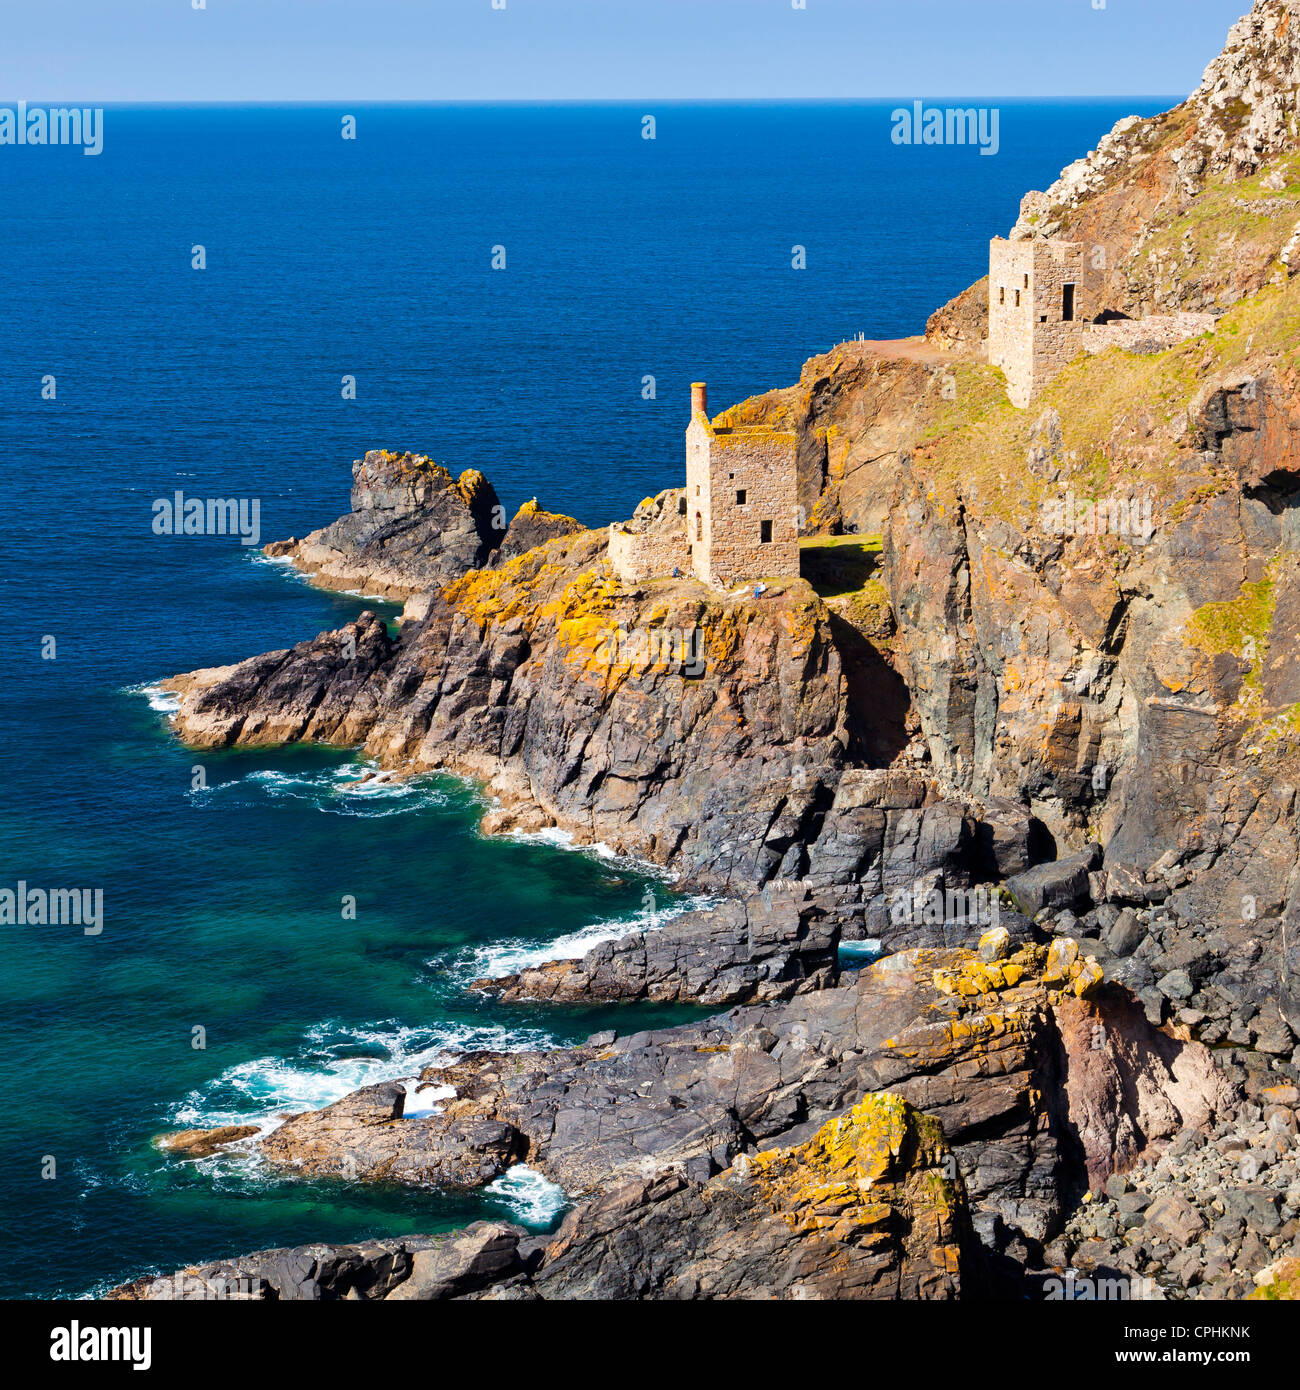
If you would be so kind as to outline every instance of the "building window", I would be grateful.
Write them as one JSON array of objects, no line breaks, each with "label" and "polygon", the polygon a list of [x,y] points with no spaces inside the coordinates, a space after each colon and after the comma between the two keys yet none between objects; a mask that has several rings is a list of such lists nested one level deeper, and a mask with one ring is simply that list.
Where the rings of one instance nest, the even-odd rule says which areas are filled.
[{"label": "building window", "polygon": [[1024,277],[1024,289],[1028,290],[1030,286],[1030,276],[1026,273]]},{"label": "building window", "polygon": [[678,515],[684,517],[687,513],[687,500],[685,496],[683,496],[679,499],[678,508]]},{"label": "building window", "polygon": [[696,541],[702,541],[702,515],[697,511],[696,518]]},{"label": "building window", "polygon": [[695,490],[695,495],[698,497],[700,494],[700,485],[697,484]]},{"label": "building window", "polygon": [[1075,321],[1075,307],[1076,285],[1072,283],[1065,283],[1063,287],[1063,300],[1062,313],[1063,321],[1070,322]]},{"label": "building window", "polygon": [[760,542],[765,544],[772,542],[772,526],[773,524],[771,520],[762,520],[760,523]]},{"label": "building window", "polygon": [[1005,287],[999,287],[999,305],[1004,306],[1006,302],[1006,291]]},{"label": "building window", "polygon": [[1015,307],[1021,307],[1021,291],[1017,290],[1015,293]]},{"label": "building window", "polygon": [[736,505],[745,505],[747,500],[747,490],[741,489],[736,491]]}]

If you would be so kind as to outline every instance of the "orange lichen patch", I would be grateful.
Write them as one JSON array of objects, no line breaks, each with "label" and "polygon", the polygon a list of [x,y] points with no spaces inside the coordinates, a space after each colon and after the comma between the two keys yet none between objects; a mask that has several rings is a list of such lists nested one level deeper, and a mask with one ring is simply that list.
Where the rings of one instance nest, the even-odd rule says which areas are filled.
[{"label": "orange lichen patch", "polygon": [[530,601],[529,589],[541,587],[564,572],[561,566],[545,561],[538,567],[538,551],[531,551],[515,558],[499,569],[472,570],[446,587],[444,595],[448,603],[482,627],[493,621],[500,621],[516,616],[528,617],[537,613],[536,604]]},{"label": "orange lichen patch", "polygon": [[796,447],[798,437],[792,432],[775,429],[765,426],[749,425],[733,428],[724,427],[715,429],[713,442],[714,447],[725,450],[740,447],[747,448],[755,442],[769,443],[786,447]]},{"label": "orange lichen patch", "polygon": [[944,1171],[952,1166],[940,1123],[918,1112],[900,1096],[884,1092],[866,1096],[848,1115],[827,1122],[808,1142],[788,1149],[764,1151],[747,1159],[741,1170],[776,1214],[797,1230],[825,1232],[834,1239],[868,1243],[903,1207],[910,1222],[930,1221],[939,1244],[946,1246],[960,1193]]},{"label": "orange lichen patch", "polygon": [[535,497],[524,502],[517,511],[514,520],[540,518],[549,521],[568,523],[575,529],[585,529],[576,519],[566,514],[556,513],[540,508]]},{"label": "orange lichen patch", "polygon": [[467,506],[472,506],[477,498],[490,489],[490,485],[482,473],[475,469],[466,469],[460,475],[455,485],[457,491]]},{"label": "orange lichen patch", "polygon": [[1046,992],[1049,1002],[1066,992],[1081,999],[1092,993],[1104,978],[1104,972],[1094,957],[1080,957],[1077,941],[1070,938],[1058,938],[1048,947],[1025,945],[1005,960],[985,961],[972,954],[955,964],[933,969],[932,978],[935,989],[949,997],[976,1000],[1038,981],[1044,985],[1057,987]]},{"label": "orange lichen patch", "polygon": [[796,656],[802,655],[812,648],[818,639],[820,622],[825,610],[820,601],[807,601],[789,605],[781,611],[779,619],[781,625],[791,638]]}]

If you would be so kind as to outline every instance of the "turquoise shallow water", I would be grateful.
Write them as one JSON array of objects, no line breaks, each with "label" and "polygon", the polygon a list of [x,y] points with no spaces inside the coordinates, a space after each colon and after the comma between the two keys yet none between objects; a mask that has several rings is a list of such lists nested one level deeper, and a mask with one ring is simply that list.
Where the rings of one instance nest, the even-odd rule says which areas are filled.
[{"label": "turquoise shallow water", "polygon": [[[663,107],[656,143],[641,141],[640,107],[362,108],[356,144],[344,147],[333,108],[109,110],[103,154],[11,148],[0,161],[0,438],[4,445],[3,679],[0,684],[0,886],[102,887],[105,930],[92,939],[69,927],[0,926],[0,1296],[50,1296],[271,1244],[434,1229],[525,1207],[521,1200],[280,1183],[238,1159],[166,1162],[148,1147],[157,1130],[321,1104],[370,1079],[408,1074],[445,1049],[576,1041],[599,1027],[670,1021],[671,1012],[504,1008],[464,992],[482,966],[612,922],[628,928],[672,893],[645,870],[547,844],[478,839],[475,789],[440,778],[357,794],[349,755],[311,750],[196,757],[179,748],[139,687],[173,673],[285,646],[355,617],[363,603],[314,590],[230,538],[154,536],[151,501],[173,495],[258,499],[263,541],[321,526],[346,508],[350,461],[371,446],[410,447],[488,474],[510,510],[532,495],[593,525],[629,515],[640,498],[680,479],[688,382],[704,376],[717,406],[796,379],[804,358],[858,332],[884,338],[921,331],[927,313],[985,273],[989,234],[1010,227],[1024,189],[1044,186],[1123,115],[1171,101],[1002,104],[1002,152],[892,146],[889,103]],[[490,271],[493,245],[508,247],[508,271]],[[356,375],[357,400],[340,398],[342,374]],[[191,270],[192,245],[206,246],[208,270]],[[208,789],[192,790],[194,763],[206,766]],[[57,377],[57,399],[41,400],[43,376]],[[791,270],[793,246],[806,247],[807,270]]]},{"label": "turquoise shallow water", "polygon": [[[241,1122],[268,1123],[279,1113],[323,1104],[373,1079],[416,1075],[422,1066],[467,1047],[513,1048],[573,1041],[628,1017],[608,1010],[503,1007],[464,990],[469,979],[548,950],[571,933],[589,937],[673,908],[671,889],[632,865],[542,842],[476,838],[482,796],[456,779],[433,777],[349,791],[362,769],[352,757],[321,749],[196,757],[175,746],[143,694],[120,694],[107,701],[115,731],[108,774],[150,817],[112,816],[77,837],[53,836],[34,822],[5,830],[41,868],[31,882],[104,882],[105,931],[87,938],[71,926],[29,927],[6,953],[0,1031],[8,1054],[24,1058],[20,1073],[7,1076],[3,1148],[10,1190],[21,1199],[6,1210],[6,1240],[37,1247],[56,1229],[38,1271],[9,1267],[7,1294],[78,1292],[123,1274],[274,1243],[446,1228],[490,1213],[550,1224],[558,1208],[531,1206],[529,1191],[481,1198],[276,1180],[244,1153],[185,1163],[156,1154],[148,1140],[161,1128]],[[688,1011],[637,1010],[637,1016],[673,1021]],[[191,791],[192,768],[202,763],[208,787]],[[46,1154],[57,1161],[53,1181],[41,1173]]]}]

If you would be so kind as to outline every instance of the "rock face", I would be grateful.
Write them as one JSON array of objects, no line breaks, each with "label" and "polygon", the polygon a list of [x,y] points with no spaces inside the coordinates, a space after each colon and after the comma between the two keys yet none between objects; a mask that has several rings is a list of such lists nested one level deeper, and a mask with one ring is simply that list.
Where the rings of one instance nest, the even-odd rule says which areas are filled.
[{"label": "rock face", "polygon": [[479,1222],[451,1236],[276,1250],[184,1270],[167,1278],[139,1280],[108,1295],[117,1299],[435,1300],[453,1298],[612,1299],[950,1299],[959,1296],[963,1277],[977,1251],[940,1129],[896,1095],[871,1095],[798,1146],[769,1150],[705,1183],[674,1173],[619,1184],[571,1215],[545,1249],[518,1227]]},{"label": "rock face", "polygon": [[838,923],[803,892],[769,893],[684,916],[659,930],[632,934],[600,945],[580,959],[551,962],[502,979],[477,981],[474,987],[491,990],[504,1001],[543,1000],[556,1002],[635,1001],[694,1003],[715,1007],[792,998],[795,994],[828,987],[837,973]]},{"label": "rock face", "polygon": [[326,588],[361,589],[368,594],[402,598],[440,585],[482,564],[501,543],[506,531],[504,512],[490,483],[477,470],[465,470],[458,479],[423,455],[374,450],[353,464],[352,512],[309,536],[270,544],[264,550],[269,557],[286,558]]},{"label": "rock face", "polygon": [[[1204,1049],[1156,1031],[1101,984],[1101,971],[1070,939],[1020,946],[1001,928],[985,935],[978,952],[910,950],[791,1002],[735,1008],[721,1018],[554,1053],[473,1054],[421,1077],[443,1097],[441,1112],[402,1119],[402,1087],[369,1087],[322,1111],[291,1118],[261,1144],[269,1161],[309,1175],[479,1185],[522,1157],[565,1187],[577,1204],[551,1242],[520,1242],[517,1232],[473,1226],[450,1248],[413,1241],[375,1243],[358,1268],[353,1248],[273,1252],[184,1272],[198,1290],[243,1273],[265,1297],[956,1297],[973,1269],[986,1292],[1021,1267],[1040,1267],[1076,1196],[1177,1135],[1232,1115],[1237,1096],[1216,1077]],[[126,1290],[133,1297],[176,1297],[174,1280],[152,1293],[147,1279]]]},{"label": "rock face", "polygon": [[723,599],[688,579],[622,587],[607,568],[602,536],[586,532],[547,542],[497,569],[477,570],[428,598],[428,614],[393,639],[373,614],[297,648],[178,678],[170,685],[181,697],[176,732],[196,746],[224,747],[305,740],[363,747],[389,768],[442,768],[486,777],[504,805],[489,817],[491,828],[560,824],[583,840],[600,840],[674,866],[688,881],[743,892],[777,879],[801,882],[859,908],[938,869],[952,886],[968,886],[986,867],[976,813],[936,801],[920,777],[845,767],[847,731],[842,669],[825,608],[800,580],[772,586],[762,599]]},{"label": "rock face", "polygon": [[267,653],[234,666],[196,671],[166,683],[181,699],[184,739],[194,747],[271,746],[294,741],[351,744],[363,742],[374,721],[380,682],[393,660],[395,647],[383,622],[367,611],[355,622],[291,649]]},{"label": "rock face", "polygon": [[359,1090],[326,1108],[294,1116],[268,1136],[260,1146],[267,1158],[306,1176],[339,1176],[357,1179],[451,1186],[478,1186],[493,1180],[526,1154],[526,1144],[516,1127],[484,1116],[447,1119],[443,1116],[403,1118],[406,1093],[400,1084],[382,1083]]},{"label": "rock face", "polygon": [[572,517],[542,510],[535,498],[523,504],[509,523],[504,538],[493,552],[489,562],[493,567],[499,567],[547,541],[575,534],[586,529]]},{"label": "rock face", "polygon": [[569,1216],[530,1281],[532,1295],[548,1299],[950,1299],[958,1296],[975,1248],[958,1185],[949,1177],[941,1129],[897,1096],[883,1093],[868,1097],[801,1144],[762,1153],[703,1184],[677,1174],[621,1184]]},{"label": "rock face", "polygon": [[403,1299],[441,1299],[467,1296],[523,1270],[518,1246],[528,1235],[522,1228],[502,1223],[476,1222],[460,1231],[441,1237],[415,1237],[350,1245],[319,1244],[258,1252],[252,1255],[195,1266],[161,1278],[146,1277],[108,1293],[107,1298],[122,1301],[209,1301],[213,1300],[312,1301]]},{"label": "rock face", "polygon": [[[1036,1249],[1057,1231],[1073,1187],[1088,1182],[1065,1101],[1067,1055],[1053,1010],[1096,993],[1102,972],[1069,941],[1018,946],[1004,930],[989,939],[988,959],[964,950],[902,952],[822,990],[776,1004],[739,1006],[720,1018],[553,1053],[477,1054],[423,1074],[421,1082],[445,1096],[440,1113],[401,1120],[397,1087],[371,1087],[325,1110],[289,1119],[261,1144],[269,1161],[310,1174],[345,1173],[403,1181],[488,1182],[515,1158],[524,1158],[574,1195],[608,1190],[616,1180],[650,1180],[669,1170],[704,1184],[744,1154],[801,1144],[868,1094],[895,1092],[941,1123],[970,1203],[973,1224],[989,1252]],[[1157,1137],[1141,1131],[1139,1116],[1132,1154]],[[1165,1040],[1173,1060],[1194,1045]]]}]

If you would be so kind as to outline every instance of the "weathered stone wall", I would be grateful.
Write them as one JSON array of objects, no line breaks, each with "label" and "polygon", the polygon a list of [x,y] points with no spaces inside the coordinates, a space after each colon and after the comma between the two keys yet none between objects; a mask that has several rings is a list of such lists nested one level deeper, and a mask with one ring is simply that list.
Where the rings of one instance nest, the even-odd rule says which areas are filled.
[{"label": "weathered stone wall", "polygon": [[1119,319],[1103,325],[1087,325],[1083,337],[1083,349],[1094,354],[1115,346],[1127,351],[1152,353],[1166,350],[1190,338],[1213,331],[1216,321],[1214,314],[1181,312],[1174,315],[1155,315],[1137,319]]},{"label": "weathered stone wall", "polygon": [[[767,577],[798,576],[799,570],[796,436],[792,433],[756,428],[714,431],[710,446],[710,515],[707,563],[710,582],[725,587]],[[770,523],[771,540],[765,542],[761,539],[763,522]]]},{"label": "weathered stone wall", "polygon": [[[998,237],[990,243],[989,318],[989,362],[1002,368],[1007,378],[1009,399],[1019,408],[1027,408],[1036,393],[1082,350],[1084,321],[1082,247],[1077,243],[1037,239],[1008,242]],[[1074,320],[1063,320],[1063,295],[1066,284],[1075,284]]]},{"label": "weathered stone wall", "polygon": [[609,561],[623,583],[635,584],[651,578],[671,575],[674,569],[688,573],[691,563],[691,556],[685,533],[685,520],[680,520],[676,532],[650,531],[634,532],[617,523],[610,525]]},{"label": "weathered stone wall", "polygon": [[[687,431],[687,534],[695,577],[720,588],[767,577],[799,575],[797,455],[797,435],[764,427],[714,428],[702,412],[695,414]],[[770,522],[771,540],[763,542],[763,522]]]}]

